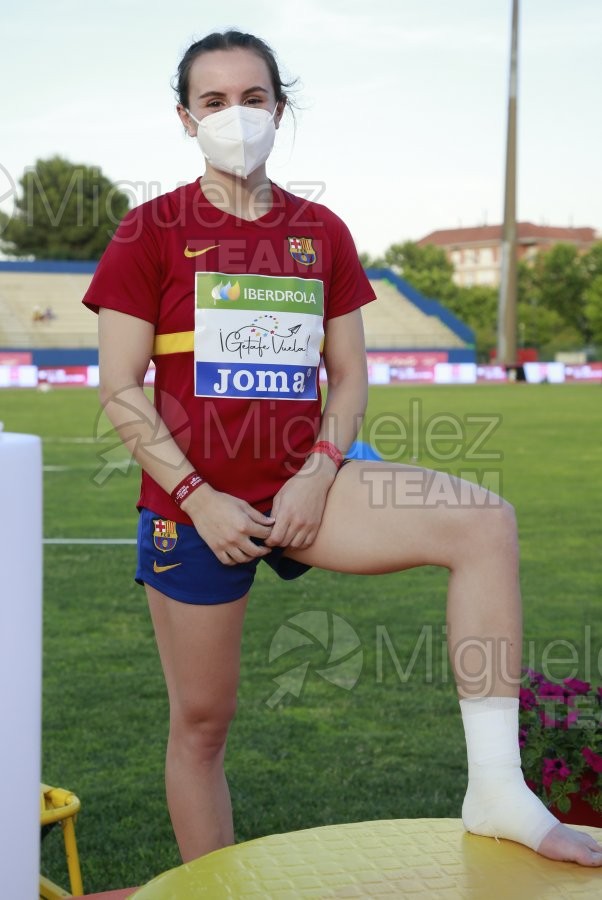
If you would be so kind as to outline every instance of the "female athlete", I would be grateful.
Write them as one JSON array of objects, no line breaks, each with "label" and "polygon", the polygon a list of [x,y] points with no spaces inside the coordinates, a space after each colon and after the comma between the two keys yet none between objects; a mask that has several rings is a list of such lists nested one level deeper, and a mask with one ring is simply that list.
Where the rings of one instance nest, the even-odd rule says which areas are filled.
[{"label": "female athlete", "polygon": [[[374,298],[346,226],[324,206],[299,199],[269,181],[265,166],[288,100],[272,50],[255,36],[232,31],[207,37],[189,47],[177,71],[178,114],[187,133],[198,140],[207,165],[203,177],[138,207],[125,216],[103,257],[84,301],[99,314],[100,397],[109,417],[142,468],[137,580],[145,585],[169,696],[170,724],[166,766],[168,804],[181,855],[187,861],[234,842],[230,800],[223,764],[228,729],[235,711],[243,619],[256,567],[263,558],[284,578],[294,578],[311,567],[361,574],[387,573],[424,565],[444,566],[450,571],[447,605],[449,653],[456,679],[467,744],[469,778],[461,816],[468,831],[521,842],[546,857],[602,866],[602,848],[591,837],[561,825],[525,785],[520,768],[517,718],[522,636],[516,523],[510,504],[472,485],[473,504],[428,504],[429,471],[413,466],[342,460],[358,432],[367,401],[366,361],[360,307]],[[144,396],[143,379],[152,358],[156,364],[155,405]],[[322,358],[328,377],[327,401],[322,412],[317,376]],[[393,489],[373,497],[385,470]],[[487,678],[483,679],[483,654],[487,654]]]}]

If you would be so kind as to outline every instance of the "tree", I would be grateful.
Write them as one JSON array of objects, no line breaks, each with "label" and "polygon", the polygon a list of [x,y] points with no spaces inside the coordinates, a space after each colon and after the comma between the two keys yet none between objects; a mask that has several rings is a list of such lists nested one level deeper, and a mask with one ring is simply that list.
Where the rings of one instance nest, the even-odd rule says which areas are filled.
[{"label": "tree", "polygon": [[[559,243],[528,261],[520,260],[518,270],[518,315],[519,341],[522,346],[534,346],[546,352],[585,344],[591,341],[602,342],[602,242],[597,242],[583,255],[574,245]],[[392,245],[385,251],[384,259],[372,259],[366,254],[361,255],[364,267],[389,267],[426,296],[435,298],[474,330],[479,358],[485,358],[490,350],[496,346],[498,290],[489,286],[459,287],[453,280],[454,269],[443,249],[433,245],[421,246],[408,241]]]},{"label": "tree", "polygon": [[71,163],[63,158],[56,156],[47,160],[38,160],[33,168],[28,168],[20,180],[22,194],[16,200],[13,217],[0,213],[1,248],[5,253],[19,257],[34,257],[38,259],[98,260],[118,223],[129,208],[129,198],[101,173],[100,168]]},{"label": "tree", "polygon": [[485,285],[476,285],[468,287],[458,287],[455,299],[446,303],[449,309],[473,327],[490,328],[495,328],[497,314],[498,294],[495,288]]},{"label": "tree", "polygon": [[358,255],[361,264],[364,269],[377,268],[384,268],[388,266],[383,256],[372,257],[367,251],[361,251]]},{"label": "tree", "polygon": [[558,312],[548,308],[527,302],[519,302],[517,308],[517,315],[520,345],[528,347],[535,347],[539,349],[549,344],[560,335],[567,339],[571,343],[580,341],[578,333],[568,325]]},{"label": "tree", "polygon": [[581,264],[588,286],[595,277],[602,274],[602,240],[591,246],[587,252],[581,257]]},{"label": "tree", "polygon": [[385,263],[427,297],[433,298],[443,302],[454,299],[457,295],[458,288],[453,281],[454,268],[452,263],[448,260],[445,252],[442,248],[429,244],[422,246],[410,241],[399,244],[393,244],[387,250],[384,257]]},{"label": "tree", "polygon": [[497,307],[498,299],[497,290],[490,286],[480,285],[465,287],[457,287],[455,296],[443,301],[444,305],[472,329],[474,333],[478,359],[486,361],[489,357],[489,351],[495,348],[497,340],[496,331]]},{"label": "tree", "polygon": [[602,274],[599,274],[594,277],[584,293],[585,302],[584,313],[591,331],[592,339],[594,343],[602,345]]},{"label": "tree", "polygon": [[545,252],[539,253],[530,265],[522,263],[519,268],[519,300],[527,305],[553,311],[558,314],[560,320],[576,329],[586,342],[589,337],[589,326],[584,314],[584,291],[588,281],[583,259],[576,246],[559,242]]},{"label": "tree", "polygon": [[363,251],[358,253],[358,257],[361,265],[364,269],[367,269],[373,267],[373,263],[372,258],[367,251]]}]

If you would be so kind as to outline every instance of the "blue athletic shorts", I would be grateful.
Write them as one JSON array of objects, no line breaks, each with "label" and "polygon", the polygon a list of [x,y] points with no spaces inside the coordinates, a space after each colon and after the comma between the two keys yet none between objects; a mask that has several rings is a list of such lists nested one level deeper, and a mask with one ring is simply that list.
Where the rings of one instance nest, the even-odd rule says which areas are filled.
[{"label": "blue athletic shorts", "polygon": [[[190,604],[209,605],[230,602],[240,598],[249,591],[253,583],[257,566],[260,560],[267,562],[282,579],[291,580],[305,573],[312,567],[283,556],[284,548],[273,548],[269,555],[230,566],[221,563],[193,526],[185,525],[168,520],[143,507],[140,512],[138,528],[138,561],[135,579],[137,583],[150,585],[173,599]],[[264,543],[259,539],[252,539],[259,544]]]}]

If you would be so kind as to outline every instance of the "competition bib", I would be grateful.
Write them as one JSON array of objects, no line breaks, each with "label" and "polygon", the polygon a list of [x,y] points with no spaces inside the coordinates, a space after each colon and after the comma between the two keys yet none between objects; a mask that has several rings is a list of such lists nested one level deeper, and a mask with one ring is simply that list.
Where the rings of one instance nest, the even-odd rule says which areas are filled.
[{"label": "competition bib", "polygon": [[237,397],[300,400],[317,399],[319,366],[324,334],[323,329],[324,298],[322,281],[295,277],[227,274],[216,272],[197,272],[195,286],[196,305],[194,347],[195,395],[207,397]]}]

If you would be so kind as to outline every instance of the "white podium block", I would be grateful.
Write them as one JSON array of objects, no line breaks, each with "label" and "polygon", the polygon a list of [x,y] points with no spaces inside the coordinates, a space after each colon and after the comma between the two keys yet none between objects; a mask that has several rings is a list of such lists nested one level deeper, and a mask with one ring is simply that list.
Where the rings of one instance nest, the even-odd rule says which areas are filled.
[{"label": "white podium block", "polygon": [[42,650],[42,459],[40,437],[0,432],[0,673],[0,777],[2,785],[2,812],[0,816],[0,888],[1,896],[15,900],[35,900],[39,895],[41,687]]}]

